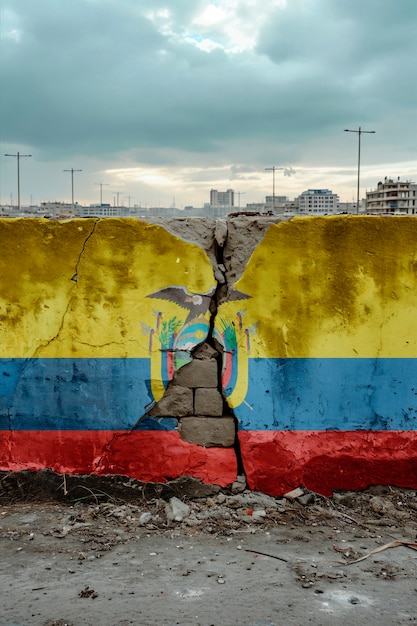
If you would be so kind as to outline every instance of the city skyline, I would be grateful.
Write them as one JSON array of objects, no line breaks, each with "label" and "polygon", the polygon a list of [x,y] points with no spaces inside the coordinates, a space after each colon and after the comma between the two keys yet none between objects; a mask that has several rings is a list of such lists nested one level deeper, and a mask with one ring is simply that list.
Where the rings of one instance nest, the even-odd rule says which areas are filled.
[{"label": "city skyline", "polygon": [[16,160],[3,154],[32,154],[21,162],[21,203],[25,204],[56,200],[71,201],[71,179],[67,170],[74,170],[74,199],[81,204],[104,202],[112,204],[117,193],[120,204],[159,206],[202,206],[209,198],[210,189],[234,189],[242,206],[273,194],[271,168],[275,166],[275,194],[294,197],[308,188],[332,188],[342,202],[356,201],[358,137],[343,130],[362,128],[376,133],[362,137],[361,198],[385,176],[416,180],[417,85],[415,79],[417,4],[414,0],[265,0],[261,10],[253,0],[197,0],[192,3],[176,0],[115,1],[77,0],[64,4],[48,0],[4,0],[1,8],[0,181],[0,202],[7,203],[17,196]]}]

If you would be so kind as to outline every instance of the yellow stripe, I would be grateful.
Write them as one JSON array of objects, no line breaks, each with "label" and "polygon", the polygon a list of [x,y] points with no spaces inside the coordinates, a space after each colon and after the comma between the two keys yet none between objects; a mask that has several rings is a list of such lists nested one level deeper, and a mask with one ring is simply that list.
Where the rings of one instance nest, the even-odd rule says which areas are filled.
[{"label": "yellow stripe", "polygon": [[[417,357],[417,217],[377,217],[341,216],[339,217],[301,218],[271,226],[264,238],[253,253],[241,278],[234,287],[253,297],[243,302],[246,313],[245,324],[258,323],[255,336],[251,340],[251,357],[281,358],[348,357]],[[242,301],[224,304],[219,311],[220,316],[233,318],[242,305]]]},{"label": "yellow stripe", "polygon": [[155,328],[155,310],[161,311],[166,319],[186,320],[187,311],[173,302],[146,298],[149,294],[169,286],[184,286],[192,293],[206,293],[215,284],[211,264],[204,250],[198,246],[179,239],[160,226],[150,224],[134,219],[82,219],[63,222],[27,218],[21,219],[0,219],[0,239],[3,243],[0,261],[0,335],[1,357],[6,358],[46,357],[51,358],[99,358],[148,357],[149,333],[146,329]]}]

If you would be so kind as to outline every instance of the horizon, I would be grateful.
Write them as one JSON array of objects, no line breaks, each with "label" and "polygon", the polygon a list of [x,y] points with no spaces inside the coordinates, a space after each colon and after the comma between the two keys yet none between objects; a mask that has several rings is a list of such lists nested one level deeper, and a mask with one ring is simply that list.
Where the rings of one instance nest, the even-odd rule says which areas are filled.
[{"label": "horizon", "polygon": [[116,194],[136,205],[169,206],[203,205],[209,198],[210,189],[234,189],[241,197],[241,204],[261,202],[273,189],[271,168],[275,166],[275,195],[296,196],[308,188],[330,188],[346,203],[357,200],[358,130],[363,129],[361,148],[360,197],[385,177],[417,179],[417,83],[414,78],[417,53],[417,2],[410,0],[264,0],[261,11],[255,0],[142,0],[73,0],[69,4],[50,0],[3,0],[0,10],[0,66],[2,86],[0,97],[0,200],[3,204],[17,189],[16,159],[3,154],[33,155],[21,160],[21,203],[71,199],[71,177],[66,170],[83,170],[74,175],[74,199],[86,205],[99,202],[101,183],[103,201],[112,204]]}]

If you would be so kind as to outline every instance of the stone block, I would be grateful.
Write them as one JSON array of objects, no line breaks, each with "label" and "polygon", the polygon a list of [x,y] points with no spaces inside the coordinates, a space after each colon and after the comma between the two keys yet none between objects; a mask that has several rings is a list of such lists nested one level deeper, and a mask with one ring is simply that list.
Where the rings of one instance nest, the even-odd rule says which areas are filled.
[{"label": "stone block", "polygon": [[204,387],[209,388],[218,388],[218,366],[216,360],[195,360],[190,363],[180,368],[175,377],[175,384],[185,387],[194,388]]},{"label": "stone block", "polygon": [[198,416],[209,416],[220,417],[223,413],[223,400],[222,396],[218,390],[213,388],[195,388],[194,405],[194,414]]},{"label": "stone block", "polygon": [[215,359],[219,356],[219,352],[211,346],[208,342],[204,342],[198,346],[193,351],[193,358],[201,360],[210,360]]},{"label": "stone block", "polygon": [[181,437],[184,441],[206,447],[229,447],[233,446],[235,439],[235,420],[231,417],[221,418],[223,419],[208,417],[185,417],[180,420],[179,426],[179,430]]},{"label": "stone block", "polygon": [[179,417],[188,416],[193,414],[193,394],[192,390],[182,386],[173,385],[168,387],[163,397],[149,412],[149,416],[168,417]]}]

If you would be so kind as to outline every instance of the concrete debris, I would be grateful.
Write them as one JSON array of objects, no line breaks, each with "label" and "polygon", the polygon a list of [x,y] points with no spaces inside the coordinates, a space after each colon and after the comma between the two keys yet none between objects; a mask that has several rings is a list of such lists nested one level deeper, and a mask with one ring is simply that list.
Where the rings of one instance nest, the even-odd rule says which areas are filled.
[{"label": "concrete debris", "polygon": [[234,494],[243,493],[246,489],[246,480],[245,476],[241,475],[242,476],[238,476],[237,480],[231,485],[231,492]]},{"label": "concrete debris", "polygon": [[227,237],[228,230],[227,223],[223,220],[216,220],[215,225],[214,235],[217,245],[221,248],[223,247],[226,241]]},{"label": "concrete debris", "polygon": [[254,510],[252,513],[252,518],[255,522],[256,521],[260,519],[265,518],[267,514],[265,510],[261,509],[257,510]]},{"label": "concrete debris", "polygon": [[185,503],[173,496],[165,506],[165,510],[166,514],[168,520],[179,522],[183,521],[190,513],[190,507]]},{"label": "concrete debris", "polygon": [[370,501],[370,506],[373,512],[383,516],[390,515],[398,513],[397,509],[391,501],[387,499],[380,496],[373,496]]},{"label": "concrete debris", "polygon": [[140,515],[139,520],[138,520],[140,525],[144,525],[151,521],[152,519],[152,514],[149,512],[145,512]]},{"label": "concrete debris", "polygon": [[305,492],[304,491],[302,488],[298,487],[298,488],[284,494],[284,497],[291,500],[294,500],[303,496]]},{"label": "concrete debris", "polygon": [[312,492],[308,492],[298,498],[297,499],[298,502],[304,506],[310,505],[310,504],[314,503],[315,499],[315,497],[313,493]]},{"label": "concrete debris", "polygon": [[[306,614],[317,624],[403,624],[415,621],[415,594],[417,571],[415,534],[417,526],[416,491],[410,489],[370,487],[362,492],[338,493],[331,499],[305,490],[297,498],[276,498],[247,490],[234,494],[230,486],[221,490],[184,477],[168,483],[139,485],[125,477],[101,477],[101,484],[86,476],[87,491],[80,476],[67,478],[66,485],[71,494],[57,503],[57,494],[63,494],[62,476],[46,498],[46,490],[37,492],[38,500],[33,499],[40,477],[33,474],[30,485],[25,482],[27,474],[4,474],[0,483],[0,555],[9,581],[2,605],[3,624],[24,624],[30,614],[33,626],[67,626],[82,624],[169,623],[176,619],[180,624],[281,624],[283,620],[291,626],[305,623]],[[185,600],[175,607],[174,597]],[[244,486],[244,475],[235,482]],[[43,473],[44,478],[52,479],[52,473]],[[299,500],[312,495],[304,505]]]}]

